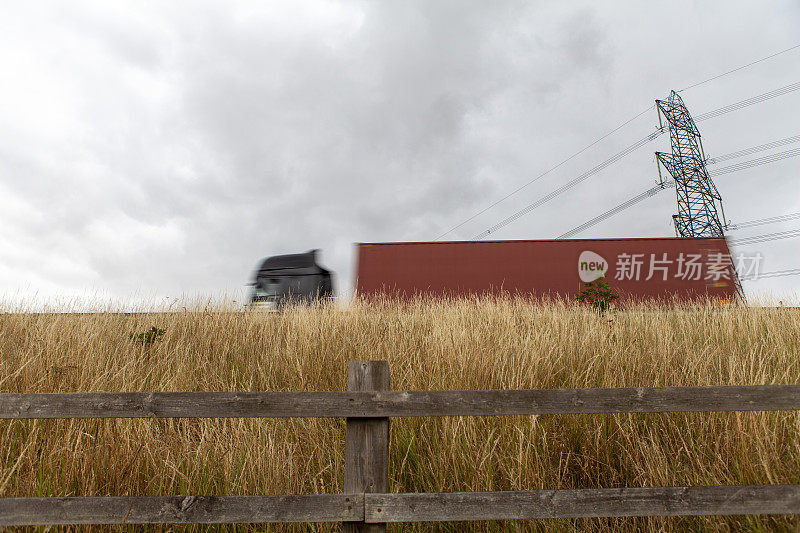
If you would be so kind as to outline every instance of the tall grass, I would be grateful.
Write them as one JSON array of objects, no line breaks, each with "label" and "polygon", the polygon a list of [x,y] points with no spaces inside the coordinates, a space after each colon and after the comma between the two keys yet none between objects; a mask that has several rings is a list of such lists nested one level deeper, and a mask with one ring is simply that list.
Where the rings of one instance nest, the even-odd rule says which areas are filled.
[{"label": "tall grass", "polygon": [[[783,309],[703,306],[679,308],[639,307],[605,316],[565,302],[531,302],[509,299],[470,299],[451,301],[418,301],[405,304],[356,302],[346,310],[323,306],[291,309],[281,314],[237,313],[222,309],[153,314],[0,314],[0,392],[129,391],[344,390],[349,359],[389,360],[393,388],[410,390],[547,388],[800,383],[800,311]],[[800,414],[767,413],[472,417],[394,419],[391,431],[390,487],[393,492],[456,491],[734,484],[800,484]],[[0,496],[21,496],[322,493],[342,491],[345,423],[337,419],[252,420],[248,419],[190,420],[105,420],[0,421]],[[394,526],[393,530],[590,531],[686,530],[759,531],[799,528],[800,521],[792,517],[695,517],[672,519],[596,519]],[[155,326],[166,333],[147,346],[130,337]],[[276,527],[280,530],[335,530],[333,525]]]}]

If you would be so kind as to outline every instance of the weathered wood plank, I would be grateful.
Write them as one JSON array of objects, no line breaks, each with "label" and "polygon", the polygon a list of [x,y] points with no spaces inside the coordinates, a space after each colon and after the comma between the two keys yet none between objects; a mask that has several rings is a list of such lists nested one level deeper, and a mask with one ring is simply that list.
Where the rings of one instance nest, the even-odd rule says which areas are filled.
[{"label": "weathered wood plank", "polygon": [[376,398],[376,412],[386,416],[458,416],[620,413],[729,411],[771,411],[800,409],[800,385],[755,385],[751,386],[736,386],[568,389],[500,390],[478,391],[417,391],[407,392],[393,391],[378,394]]},{"label": "weathered wood plank", "polygon": [[[346,426],[344,492],[349,493],[386,493],[389,489],[388,471],[389,467],[389,418],[347,418]],[[389,364],[385,361],[351,361],[349,364],[348,391],[363,391],[388,390],[390,386]],[[346,533],[379,533],[387,531],[385,523],[368,524],[362,521],[345,524],[342,529]]]},{"label": "weathered wood plank", "polygon": [[343,392],[162,392],[140,393],[131,392],[115,393],[58,393],[40,394],[14,393],[0,394],[0,418],[147,418],[152,417],[199,418],[232,417],[250,418],[255,417],[344,417],[348,412],[363,410],[371,398],[367,395],[350,394]]},{"label": "weathered wood plank", "polygon": [[76,524],[124,524],[187,523],[256,523],[279,522],[330,522],[363,520],[363,495],[330,494],[322,495],[223,496],[121,497],[61,497],[39,498],[0,498],[0,526]]},{"label": "weathered wood plank", "polygon": [[365,494],[365,521],[408,522],[603,517],[717,515],[800,514],[800,485],[769,485],[765,486],[718,486],[639,488],[478,492],[385,494]]},{"label": "weathered wood plank", "polygon": [[347,417],[352,418],[426,416],[518,415],[722,411],[765,411],[800,410],[800,385],[752,385],[736,386],[634,388],[449,391],[247,392],[164,392],[142,393],[51,393],[47,394],[13,393],[0,393],[0,419],[61,418],[132,418],[155,417],[196,418],[229,417]]}]

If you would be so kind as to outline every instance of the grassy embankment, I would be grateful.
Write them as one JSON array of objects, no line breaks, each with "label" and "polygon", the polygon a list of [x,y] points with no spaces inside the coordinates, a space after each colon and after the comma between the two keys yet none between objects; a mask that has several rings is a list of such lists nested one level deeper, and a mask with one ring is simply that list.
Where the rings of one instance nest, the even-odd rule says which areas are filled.
[{"label": "grassy embankment", "polygon": [[[119,391],[343,390],[349,359],[388,359],[395,389],[492,389],[800,383],[800,311],[759,308],[641,308],[605,317],[575,305],[526,303],[521,301],[464,301],[401,305],[355,305],[346,312],[332,308],[295,309],[281,315],[199,312],[152,315],[0,315],[0,392]],[[733,484],[800,484],[800,413],[733,413],[400,419],[392,422],[390,481],[393,492],[455,491]],[[0,421],[0,496],[326,493],[342,491],[344,421],[332,419],[274,420],[134,420]],[[702,517],[674,519],[624,519],[394,526],[394,530],[463,530],[632,531],[644,529],[772,530],[800,528],[799,519],[788,517]],[[128,336],[156,326],[166,333],[149,347],[134,344]]]}]

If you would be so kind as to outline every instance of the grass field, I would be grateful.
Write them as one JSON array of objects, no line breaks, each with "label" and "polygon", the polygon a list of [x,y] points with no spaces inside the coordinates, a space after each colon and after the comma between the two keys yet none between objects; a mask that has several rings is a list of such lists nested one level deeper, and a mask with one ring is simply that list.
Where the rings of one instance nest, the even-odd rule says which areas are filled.
[{"label": "grass field", "polygon": [[[571,304],[488,299],[401,304],[355,304],[346,310],[328,307],[294,309],[279,315],[202,310],[148,315],[0,313],[0,392],[116,391],[344,390],[348,359],[388,359],[395,389],[492,389],[800,383],[800,311],[764,308],[637,308],[604,316]],[[800,484],[800,414],[793,412],[400,419],[392,421],[390,483],[392,492],[499,490],[733,484]],[[326,493],[342,491],[345,422],[334,419],[266,420],[135,420],[0,421],[0,496]],[[608,519],[392,526],[389,530],[583,531],[698,530],[721,531],[797,530],[800,520],[792,517],[703,517],[672,519]],[[166,331],[152,346],[137,344],[129,337],[155,326]],[[331,525],[313,525],[279,530],[331,530]]]}]

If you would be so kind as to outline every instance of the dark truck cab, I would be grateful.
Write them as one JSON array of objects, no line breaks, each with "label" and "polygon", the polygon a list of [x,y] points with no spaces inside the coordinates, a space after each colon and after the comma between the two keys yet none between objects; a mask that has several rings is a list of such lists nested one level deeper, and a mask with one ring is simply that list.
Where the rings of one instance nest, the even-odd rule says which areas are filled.
[{"label": "dark truck cab", "polygon": [[330,271],[317,264],[317,250],[311,250],[305,253],[273,256],[264,259],[256,271],[253,283],[253,291],[250,304],[251,309],[259,309],[271,311],[279,310],[289,303],[310,303],[315,301],[333,297],[332,276]]}]

